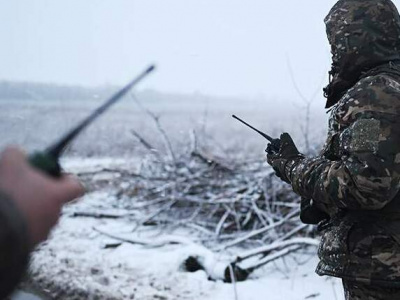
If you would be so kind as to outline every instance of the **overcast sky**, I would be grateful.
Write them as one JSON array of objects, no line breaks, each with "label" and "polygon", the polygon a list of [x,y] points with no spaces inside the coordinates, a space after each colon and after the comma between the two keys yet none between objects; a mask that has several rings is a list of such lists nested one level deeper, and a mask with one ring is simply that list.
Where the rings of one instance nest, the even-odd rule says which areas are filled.
[{"label": "overcast sky", "polygon": [[157,63],[159,71],[141,86],[167,92],[196,93],[224,96],[258,96],[288,98],[298,97],[290,80],[287,60],[291,60],[294,76],[307,98],[320,86],[330,65],[329,47],[326,40],[323,19],[335,0],[295,0],[279,1],[257,0],[60,0],[10,0],[0,2],[0,79],[87,85],[122,84],[150,63]]}]

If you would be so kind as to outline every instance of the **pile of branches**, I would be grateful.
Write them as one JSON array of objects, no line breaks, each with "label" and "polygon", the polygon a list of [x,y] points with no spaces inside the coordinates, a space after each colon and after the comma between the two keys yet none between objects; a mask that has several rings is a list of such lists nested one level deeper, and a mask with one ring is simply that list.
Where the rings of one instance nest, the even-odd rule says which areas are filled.
[{"label": "pile of branches", "polygon": [[[311,227],[300,223],[299,198],[291,191],[291,187],[277,179],[272,169],[263,161],[240,160],[228,159],[214,154],[205,146],[199,146],[198,137],[195,131],[191,132],[190,146],[178,147],[186,151],[175,151],[169,138],[159,121],[159,117],[150,112],[146,111],[153,120],[159,132],[164,145],[164,151],[160,151],[138,132],[132,131],[133,136],[150,152],[142,161],[138,173],[119,170],[119,180],[129,184],[117,185],[119,202],[128,211],[143,211],[142,217],[137,222],[137,227],[162,225],[163,228],[173,228],[185,226],[198,231],[201,238],[201,244],[214,251],[224,251],[233,247],[248,248],[247,252],[236,255],[224,269],[222,279],[226,281],[245,280],[250,273],[261,266],[281,257],[310,245],[315,246],[319,243],[310,237]],[[195,257],[187,257],[186,266],[189,271],[208,268]],[[240,265],[245,259],[258,257],[257,261],[244,269]],[[138,240],[120,239],[124,242],[138,243]],[[155,243],[144,242],[150,245]]]},{"label": "pile of branches", "polygon": [[[222,267],[216,268],[220,263],[215,259],[215,255],[191,255],[184,260],[185,270],[190,271],[205,270],[211,279],[232,282],[245,280],[255,270],[277,259],[309,246],[317,246],[319,242],[311,237],[310,226],[299,223],[299,199],[293,193],[290,187],[276,178],[272,170],[264,162],[229,163],[208,153],[195,149],[188,155],[179,157],[174,160],[161,161],[152,156],[143,161],[140,172],[136,173],[120,172],[119,178],[123,181],[134,178],[129,185],[118,185],[119,203],[128,211],[142,211],[141,217],[137,222],[136,230],[142,227],[155,226],[162,227],[167,234],[169,229],[185,227],[199,231],[200,243],[213,253],[224,251],[231,248],[236,253],[230,261],[222,263]],[[125,237],[98,231],[122,242],[144,245],[148,247],[158,247],[168,244],[189,244],[188,240],[166,235],[162,238],[150,240]],[[253,262],[248,264],[249,259]]]},{"label": "pile of branches", "polygon": [[269,243],[278,239],[286,239],[299,233],[305,226],[299,226],[299,206],[297,197],[292,193],[289,186],[276,179],[271,169],[261,162],[253,162],[238,164],[225,161],[197,148],[185,157],[181,157],[174,161],[162,162],[149,159],[143,165],[139,176],[131,185],[121,189],[119,194],[124,201],[125,208],[135,210],[140,209],[148,213],[139,224],[144,226],[159,225],[181,225],[188,226],[197,230],[204,234],[206,242],[217,241],[226,248],[243,243],[260,244]]}]

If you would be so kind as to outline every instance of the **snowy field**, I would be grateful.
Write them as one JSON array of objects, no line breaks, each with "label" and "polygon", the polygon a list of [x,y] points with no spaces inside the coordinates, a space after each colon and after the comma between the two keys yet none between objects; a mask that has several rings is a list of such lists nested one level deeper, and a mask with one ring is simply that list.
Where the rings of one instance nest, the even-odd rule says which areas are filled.
[{"label": "snowy field", "polygon": [[[164,95],[162,99],[150,92],[142,92],[133,99],[129,97],[115,106],[80,136],[67,154],[80,157],[110,157],[121,156],[130,157],[143,154],[143,148],[132,134],[132,129],[139,133],[154,146],[162,148],[160,144],[161,137],[156,125],[145,110],[149,110],[158,117],[160,124],[177,147],[185,146],[192,130],[212,138],[212,147],[242,155],[263,158],[266,140],[232,118],[233,113],[274,137],[285,131],[289,132],[304,151],[304,135],[301,128],[305,126],[305,111],[299,102],[293,101],[293,105],[280,105],[279,101],[260,99],[246,99],[212,98],[205,96]],[[1,133],[0,148],[10,143],[22,145],[29,150],[40,150],[56,140],[77,122],[85,117],[97,107],[104,99],[90,100],[81,101],[75,100],[68,101],[0,100],[0,127]],[[327,116],[323,108],[324,102],[313,103],[310,118],[310,127],[309,131],[310,141],[317,149],[324,141],[327,124]],[[246,143],[241,143],[242,138],[246,138]],[[141,107],[134,101],[140,101]]]},{"label": "snowy field", "polygon": [[[211,251],[198,244],[201,236],[196,232],[180,228],[166,236],[159,227],[137,231],[135,227],[135,220],[140,218],[140,213],[129,212],[119,209],[112,190],[104,189],[88,194],[77,202],[65,207],[60,223],[53,232],[50,239],[39,247],[33,256],[30,271],[31,283],[54,299],[180,299],[249,300],[268,299],[272,300],[293,299],[312,299],[335,300],[343,299],[341,283],[338,279],[317,276],[314,272],[317,261],[315,248],[311,247],[301,253],[293,254],[257,270],[248,280],[235,285],[218,281],[209,281],[204,271],[189,273],[183,269],[183,259],[193,255],[203,257],[211,267],[217,269],[220,264],[237,254],[241,249],[237,248],[221,253]],[[121,165],[123,160],[92,160],[81,164],[79,159],[64,161],[68,171],[95,170],[106,166]],[[102,233],[108,233],[134,240],[150,240],[154,242],[167,239],[174,239],[178,244],[151,247],[136,244],[124,243],[108,237]],[[121,215],[126,217],[114,219],[101,219],[89,217],[74,217],[74,213],[93,212]],[[125,162],[126,167],[133,162]]]},{"label": "snowy field", "polygon": [[[41,299],[188,299],[242,300],[263,299],[275,300],[286,299],[309,299],[340,300],[344,298],[340,280],[318,277],[314,272],[317,262],[315,247],[310,247],[269,264],[251,274],[248,280],[234,284],[208,280],[205,271],[190,273],[184,270],[183,263],[188,256],[203,257],[212,271],[218,272],[218,266],[223,265],[245,249],[235,248],[220,252],[205,248],[201,245],[202,235],[183,227],[166,233],[161,225],[137,230],[135,221],[141,218],[140,212],[125,211],[117,204],[113,187],[120,179],[114,174],[95,174],[97,180],[104,184],[97,190],[92,190],[82,199],[65,207],[59,224],[52,233],[51,238],[40,246],[32,257],[28,286],[47,294]],[[261,129],[277,136],[282,130],[290,131],[302,149],[302,133],[300,128],[304,121],[300,110],[294,107],[286,109],[257,100],[235,101],[224,99],[210,99],[206,101],[184,101],[182,97],[172,103],[146,102],[146,107],[159,116],[162,125],[177,149],[189,142],[189,132],[193,129],[209,137],[208,144],[225,154],[262,160],[264,155],[265,141],[232,119],[231,114],[237,114]],[[146,151],[131,134],[132,129],[139,133],[163,152],[160,134],[148,114],[133,103],[126,102],[118,106],[87,131],[68,152],[69,157],[62,162],[67,171],[74,173],[93,172],[106,168],[122,167],[133,172]],[[1,146],[11,143],[22,145],[30,151],[46,146],[94,108],[98,102],[36,102],[0,101],[0,128],[2,133]],[[316,146],[323,142],[326,115],[321,112],[312,116],[310,137]],[[132,240],[162,241],[166,239],[175,241],[159,247],[128,243],[111,238],[106,233]],[[117,218],[76,217],[75,212],[94,212],[117,215]],[[27,300],[32,299],[24,296],[16,299]],[[246,143],[239,142],[245,137]]]}]

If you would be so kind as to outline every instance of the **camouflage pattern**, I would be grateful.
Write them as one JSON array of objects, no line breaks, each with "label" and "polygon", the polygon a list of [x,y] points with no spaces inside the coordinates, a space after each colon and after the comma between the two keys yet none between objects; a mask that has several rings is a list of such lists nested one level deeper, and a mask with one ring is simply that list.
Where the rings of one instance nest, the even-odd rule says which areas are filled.
[{"label": "camouflage pattern", "polygon": [[324,230],[319,252],[320,262],[317,268],[317,274],[335,276],[365,284],[400,288],[400,91],[400,68],[397,60],[397,47],[400,43],[400,23],[397,10],[389,0],[349,0],[337,2],[326,19],[329,40],[332,44],[333,60],[336,67],[335,76],[346,74],[348,82],[354,81],[353,85],[341,92],[342,96],[332,109],[329,124],[328,138],[320,156],[301,160],[286,173],[295,192],[307,199],[312,199],[316,206],[330,216],[330,221],[323,226]]},{"label": "camouflage pattern", "polygon": [[342,97],[344,92],[356,83],[362,73],[382,64],[400,59],[400,42],[399,38],[400,32],[400,18],[396,9],[392,2],[385,0],[339,0],[325,19],[328,38],[331,45],[332,59],[332,70],[329,72],[333,79],[326,89],[326,95],[328,99],[327,108],[336,103]]},{"label": "camouflage pattern", "polygon": [[383,287],[360,284],[355,282],[349,281],[344,280],[343,283],[345,295],[345,300],[391,300],[400,299],[400,289]]}]

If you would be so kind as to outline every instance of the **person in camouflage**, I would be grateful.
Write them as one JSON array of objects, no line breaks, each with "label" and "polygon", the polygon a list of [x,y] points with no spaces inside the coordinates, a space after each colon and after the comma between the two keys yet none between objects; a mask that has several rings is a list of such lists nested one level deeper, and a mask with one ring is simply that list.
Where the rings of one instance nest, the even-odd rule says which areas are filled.
[{"label": "person in camouflage", "polygon": [[400,299],[400,89],[400,16],[391,0],[340,0],[332,8],[325,20],[333,59],[329,85],[324,89],[330,114],[328,136],[320,156],[307,158],[298,151],[288,133],[281,134],[281,146],[276,150],[269,144],[267,159],[281,179],[291,184],[294,191],[302,197],[302,220],[308,223],[319,223],[323,235],[318,253],[320,260],[316,272],[320,275],[328,275],[343,278],[346,299]]}]

